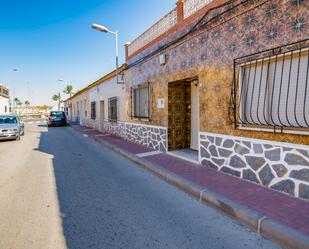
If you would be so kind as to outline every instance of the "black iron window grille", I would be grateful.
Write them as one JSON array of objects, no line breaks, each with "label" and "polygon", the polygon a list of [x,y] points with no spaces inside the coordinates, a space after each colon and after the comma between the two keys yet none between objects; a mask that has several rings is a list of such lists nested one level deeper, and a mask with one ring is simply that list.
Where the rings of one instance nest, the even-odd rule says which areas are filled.
[{"label": "black iron window grille", "polygon": [[91,119],[95,120],[96,118],[96,102],[94,101],[95,102],[91,102]]},{"label": "black iron window grille", "polygon": [[276,132],[276,127],[285,128],[309,128],[309,38],[302,41],[248,56],[239,58],[234,60],[234,81],[231,93],[230,117],[234,123],[236,129],[239,125],[244,126],[272,126]]},{"label": "black iron window grille", "polygon": [[113,97],[108,99],[108,116],[109,122],[117,122],[118,118],[117,109],[117,105],[118,101],[117,97]]},{"label": "black iron window grille", "polygon": [[133,104],[133,117],[136,118],[146,118],[148,119],[150,115],[150,96],[149,98],[150,92],[150,88],[149,83],[146,85],[144,85],[137,88],[132,89],[133,101],[132,106]]}]

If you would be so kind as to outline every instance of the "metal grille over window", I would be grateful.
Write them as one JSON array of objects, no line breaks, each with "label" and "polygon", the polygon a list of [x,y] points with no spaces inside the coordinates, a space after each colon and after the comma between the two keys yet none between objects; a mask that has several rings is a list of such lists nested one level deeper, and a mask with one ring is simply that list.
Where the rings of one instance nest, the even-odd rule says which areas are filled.
[{"label": "metal grille over window", "polygon": [[148,86],[144,86],[136,89],[133,89],[133,94],[134,94],[133,98],[134,104],[133,102],[134,110],[134,118],[149,118],[149,84]]},{"label": "metal grille over window", "polygon": [[292,128],[309,128],[309,81],[308,77],[309,73],[309,40],[305,40],[297,43],[267,51],[246,57],[236,59],[234,63],[234,84],[232,92],[234,120],[235,124],[248,125],[259,125]]},{"label": "metal grille over window", "polygon": [[117,97],[112,97],[114,98],[109,98],[108,101],[108,117],[110,122],[117,122]]},{"label": "metal grille over window", "polygon": [[91,102],[91,119],[95,120],[96,118],[96,102]]}]

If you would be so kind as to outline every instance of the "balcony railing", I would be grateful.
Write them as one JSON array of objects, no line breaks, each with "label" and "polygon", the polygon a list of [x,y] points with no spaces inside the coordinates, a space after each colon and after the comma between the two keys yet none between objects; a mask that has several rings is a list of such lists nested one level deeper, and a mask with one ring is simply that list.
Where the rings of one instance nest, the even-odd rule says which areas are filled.
[{"label": "balcony railing", "polygon": [[178,10],[174,9],[166,15],[137,38],[132,42],[130,44],[128,48],[128,53],[129,57],[131,55],[146,45],[150,42],[158,37],[173,27],[177,24],[177,11]]},{"label": "balcony railing", "polygon": [[[142,48],[161,35],[172,28],[177,25],[177,8],[175,8],[170,12],[153,25],[141,35],[134,40],[128,47],[128,56],[133,55],[137,51]],[[183,12],[183,18],[185,19],[201,9],[213,1],[214,0],[183,0],[183,5],[179,5],[176,7],[181,8],[183,7],[183,11],[180,11],[180,13]]]},{"label": "balcony railing", "polygon": [[185,0],[183,1],[184,11],[184,18],[186,18],[190,16],[196,12],[201,9],[205,6],[213,1],[214,0]]}]

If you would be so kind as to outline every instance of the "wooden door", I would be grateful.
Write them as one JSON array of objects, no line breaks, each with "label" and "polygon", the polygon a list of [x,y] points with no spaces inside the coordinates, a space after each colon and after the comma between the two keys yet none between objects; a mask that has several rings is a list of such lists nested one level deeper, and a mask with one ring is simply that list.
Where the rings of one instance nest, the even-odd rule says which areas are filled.
[{"label": "wooden door", "polygon": [[181,149],[190,148],[191,136],[191,85],[188,83],[181,83],[173,84],[173,83],[169,85],[168,90],[168,143],[169,150],[177,150]]}]

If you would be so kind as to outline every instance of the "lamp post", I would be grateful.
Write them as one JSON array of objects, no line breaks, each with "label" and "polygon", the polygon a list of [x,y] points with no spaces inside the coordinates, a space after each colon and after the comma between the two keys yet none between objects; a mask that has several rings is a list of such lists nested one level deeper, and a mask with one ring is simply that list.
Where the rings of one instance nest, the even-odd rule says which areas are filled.
[{"label": "lamp post", "polygon": [[[15,93],[15,81],[13,81],[13,112],[15,112],[15,106],[16,108],[15,104],[16,106],[15,100],[15,96],[16,98]],[[13,72],[17,72],[19,70],[15,68],[14,67]]]},{"label": "lamp post", "polygon": [[115,41],[116,57],[116,70],[117,84],[122,83],[118,81],[118,77],[119,63],[119,59],[118,42],[118,32],[116,31],[110,31],[109,29],[102,25],[96,24],[92,24],[92,28],[100,32],[106,33],[110,33],[115,36]]},{"label": "lamp post", "polygon": [[30,82],[27,82],[27,99],[28,103],[26,105],[26,112],[28,115],[28,107],[30,107],[30,102],[31,104],[30,99]]}]

